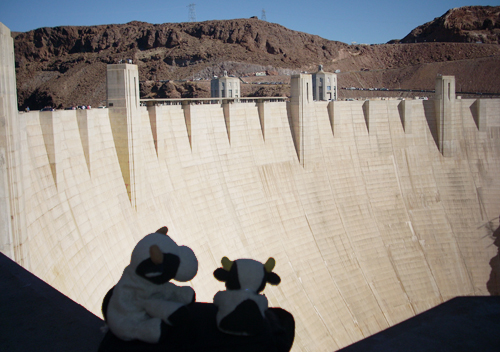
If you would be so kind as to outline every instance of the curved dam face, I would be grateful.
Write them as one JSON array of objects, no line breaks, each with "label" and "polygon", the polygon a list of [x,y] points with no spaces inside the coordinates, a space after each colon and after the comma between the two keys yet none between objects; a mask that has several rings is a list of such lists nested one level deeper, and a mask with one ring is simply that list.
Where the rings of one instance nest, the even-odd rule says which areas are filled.
[{"label": "curved dam face", "polygon": [[135,65],[113,65],[108,70],[108,109],[17,113],[12,41],[8,29],[1,24],[1,166],[0,243],[2,252],[98,316],[104,295],[118,280],[137,241],[165,224],[176,243],[189,246],[197,255],[200,271],[191,283],[199,301],[211,302],[215,293],[225,287],[212,276],[222,257],[255,259],[264,262],[271,256],[276,259],[275,271],[282,279],[280,286],[267,286],[264,292],[272,305],[291,311],[296,321],[295,351],[332,351],[362,339],[459,295],[490,295],[498,291],[499,269],[489,262],[499,253],[491,234],[499,227],[500,201],[500,100],[464,100],[447,97],[446,78],[441,101],[313,102],[306,89],[310,79],[304,74],[294,78],[296,93],[289,102],[201,104],[139,106]]}]

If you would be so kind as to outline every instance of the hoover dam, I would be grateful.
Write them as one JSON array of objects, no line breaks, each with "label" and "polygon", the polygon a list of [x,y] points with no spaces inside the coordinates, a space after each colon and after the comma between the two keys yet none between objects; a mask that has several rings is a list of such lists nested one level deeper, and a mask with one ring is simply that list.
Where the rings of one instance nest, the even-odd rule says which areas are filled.
[{"label": "hoover dam", "polygon": [[293,351],[334,351],[412,317],[454,297],[499,294],[498,249],[491,234],[499,227],[500,201],[500,99],[460,99],[455,96],[454,76],[436,77],[437,100],[312,101],[310,74],[293,75],[291,101],[187,101],[140,106],[137,66],[129,64],[108,65],[107,77],[108,109],[18,112],[13,47],[10,30],[0,23],[0,251],[99,317],[103,296],[118,281],[138,240],[166,224],[174,241],[191,247],[199,260],[199,271],[191,283],[200,302],[209,302],[224,285],[212,276],[222,257],[255,259],[264,262],[270,257],[277,259],[274,271],[282,278],[280,286],[267,286],[264,292],[272,306],[280,306],[293,314],[297,325]]}]

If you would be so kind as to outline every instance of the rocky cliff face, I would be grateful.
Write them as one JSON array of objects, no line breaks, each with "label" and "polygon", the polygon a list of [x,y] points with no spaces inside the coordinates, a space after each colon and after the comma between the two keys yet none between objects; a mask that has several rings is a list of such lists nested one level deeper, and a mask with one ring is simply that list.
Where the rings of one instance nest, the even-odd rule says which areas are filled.
[{"label": "rocky cliff face", "polygon": [[[15,53],[19,108],[38,109],[47,105],[62,107],[81,104],[96,106],[104,103],[106,98],[105,85],[106,65],[125,59],[132,59],[139,69],[142,97],[209,97],[210,91],[208,79],[227,71],[237,76],[245,76],[264,70],[273,75],[273,81],[285,83],[277,86],[242,84],[242,95],[289,95],[289,75],[303,71],[315,72],[318,64],[323,64],[326,71],[341,70],[339,86],[433,88],[435,73],[456,74],[458,83],[463,90],[500,92],[500,83],[487,78],[500,75],[500,45],[441,43],[362,45],[349,45],[305,33],[290,30],[280,25],[252,18],[221,21],[210,21],[194,23],[158,24],[135,22],[119,25],[106,25],[86,27],[70,26],[38,29],[25,33],[15,33]],[[495,32],[500,21],[493,16],[495,8],[483,7],[484,17],[455,16],[458,10],[452,10],[446,18],[446,28],[465,28],[479,21],[491,31]],[[440,33],[440,26],[426,24],[428,29],[419,33]],[[430,76],[420,77],[408,73],[417,72],[428,72]],[[467,14],[470,8],[458,9]],[[480,64],[475,64],[475,60],[482,60]]]},{"label": "rocky cliff face", "polygon": [[[155,25],[141,22],[133,22],[122,25],[107,25],[87,27],[67,27],[44,28],[18,34],[15,38],[15,51],[18,82],[19,106],[61,105],[78,104],[77,100],[93,104],[100,104],[105,98],[104,75],[106,64],[117,63],[123,59],[132,59],[139,67],[141,80],[163,81],[193,78],[208,79],[227,70],[236,75],[280,68],[282,73],[297,70],[312,63],[332,61],[339,57],[340,50],[350,51],[349,45],[290,30],[282,26],[252,18],[248,19]],[[189,91],[188,87],[175,89],[166,87],[162,91]]]},{"label": "rocky cliff face", "polygon": [[402,43],[429,42],[455,42],[500,44],[500,6],[495,7],[485,6],[468,6],[464,7],[451,9],[441,16],[412,30],[406,37],[401,40]]},{"label": "rocky cliff face", "polygon": [[[98,54],[102,61],[113,61],[117,56],[134,56],[144,62],[151,61],[161,61],[170,66],[187,66],[216,57],[223,57],[227,60],[234,58],[241,59],[241,54],[246,54],[249,62],[264,63],[277,62],[294,67],[305,63],[311,59],[331,59],[336,57],[340,48],[347,48],[346,44],[327,40],[316,36],[289,30],[282,26],[254,19],[241,19],[224,21],[212,21],[193,23],[163,24],[154,25],[142,22],[132,22],[122,25],[106,25],[87,27],[67,27],[44,28],[16,35],[16,61],[23,63],[37,61],[47,61],[53,58],[82,53]],[[142,55],[138,53],[157,49],[155,55]]]}]

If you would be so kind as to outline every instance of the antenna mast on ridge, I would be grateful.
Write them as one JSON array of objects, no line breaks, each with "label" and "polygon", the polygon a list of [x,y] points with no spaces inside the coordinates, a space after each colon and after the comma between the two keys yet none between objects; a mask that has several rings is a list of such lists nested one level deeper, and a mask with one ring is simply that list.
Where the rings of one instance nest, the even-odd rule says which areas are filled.
[{"label": "antenna mast on ridge", "polygon": [[196,17],[195,6],[196,4],[194,3],[192,3],[187,6],[189,9],[189,22],[196,22]]},{"label": "antenna mast on ridge", "polygon": [[266,13],[265,9],[262,9],[261,20],[266,21],[267,21],[266,14]]}]

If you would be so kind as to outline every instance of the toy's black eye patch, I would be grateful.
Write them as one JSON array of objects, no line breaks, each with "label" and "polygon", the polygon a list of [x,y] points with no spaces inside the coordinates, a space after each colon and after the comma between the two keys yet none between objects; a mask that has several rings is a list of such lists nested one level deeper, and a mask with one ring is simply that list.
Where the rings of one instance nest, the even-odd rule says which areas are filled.
[{"label": "toy's black eye patch", "polygon": [[169,253],[163,253],[163,262],[157,265],[149,258],[141,262],[136,269],[136,274],[151,282],[155,284],[162,284],[167,282],[174,278],[176,274],[179,267],[180,261],[179,257],[173,254]]},{"label": "toy's black eye patch", "polygon": [[238,275],[237,263],[234,263],[231,269],[228,274],[228,278],[226,281],[226,288],[229,290],[239,290],[241,287]]},{"label": "toy's black eye patch", "polygon": [[277,285],[281,282],[281,278],[275,273],[273,272],[268,272],[266,276],[266,281],[272,285]]},{"label": "toy's black eye patch", "polygon": [[213,274],[215,278],[219,281],[224,282],[226,282],[229,276],[229,272],[223,269],[223,268],[219,268],[215,270]]},{"label": "toy's black eye patch", "polygon": [[229,272],[223,268],[219,268],[214,271],[214,277],[218,280],[224,282],[225,282],[226,286],[227,289],[232,290],[237,290],[241,288],[238,278],[238,274],[237,263],[234,263],[231,268]]}]

